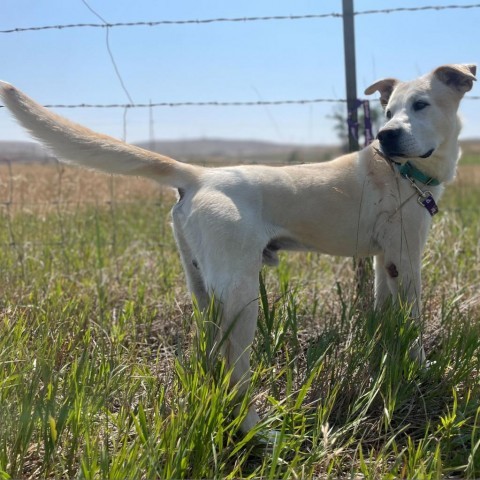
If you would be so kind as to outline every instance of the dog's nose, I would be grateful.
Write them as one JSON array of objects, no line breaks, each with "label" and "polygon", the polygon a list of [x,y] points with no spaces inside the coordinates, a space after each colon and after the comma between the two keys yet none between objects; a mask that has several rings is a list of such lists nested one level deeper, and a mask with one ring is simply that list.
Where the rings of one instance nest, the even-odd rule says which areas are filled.
[{"label": "dog's nose", "polygon": [[401,130],[399,129],[393,129],[389,128],[391,129],[384,129],[379,131],[377,137],[377,138],[380,142],[383,145],[393,145],[397,141],[401,134]]}]

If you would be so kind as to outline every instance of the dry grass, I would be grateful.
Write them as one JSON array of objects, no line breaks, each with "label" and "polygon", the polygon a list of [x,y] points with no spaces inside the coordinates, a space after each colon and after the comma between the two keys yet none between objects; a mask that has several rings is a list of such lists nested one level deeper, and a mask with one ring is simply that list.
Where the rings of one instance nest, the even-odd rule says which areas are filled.
[{"label": "dry grass", "polygon": [[[52,163],[47,165],[25,164],[0,164],[0,204],[8,204],[16,211],[26,208],[30,211],[41,211],[45,213],[61,204],[64,209],[75,208],[80,204],[106,204],[112,201],[123,203],[133,202],[143,199],[149,200],[156,199],[167,192],[153,182],[143,178],[119,176],[112,176],[92,171]],[[170,199],[174,202],[174,193],[171,191]]]},{"label": "dry grass", "polygon": [[480,186],[480,165],[462,165],[458,168],[456,181],[455,181],[454,185],[462,187],[476,187]]}]

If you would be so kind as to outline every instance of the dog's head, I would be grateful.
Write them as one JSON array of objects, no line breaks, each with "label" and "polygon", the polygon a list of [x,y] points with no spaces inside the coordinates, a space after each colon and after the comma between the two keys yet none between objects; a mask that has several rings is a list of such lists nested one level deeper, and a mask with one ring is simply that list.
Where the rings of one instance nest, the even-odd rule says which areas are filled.
[{"label": "dog's head", "polygon": [[365,94],[371,94],[379,90],[381,96],[380,101],[385,112],[386,123],[380,130],[377,136],[384,154],[400,162],[406,161],[410,158],[428,158],[448,141],[457,138],[460,126],[456,116],[459,103],[464,94],[471,89],[475,80],[476,66],[472,65],[445,65],[438,68],[428,74],[410,82],[404,82],[391,78],[384,79],[376,82],[365,90]]}]

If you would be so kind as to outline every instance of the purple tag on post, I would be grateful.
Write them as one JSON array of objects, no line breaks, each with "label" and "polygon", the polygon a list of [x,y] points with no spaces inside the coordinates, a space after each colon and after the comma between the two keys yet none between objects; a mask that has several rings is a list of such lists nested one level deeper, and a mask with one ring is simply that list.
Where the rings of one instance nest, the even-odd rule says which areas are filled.
[{"label": "purple tag on post", "polygon": [[419,197],[419,201],[428,211],[431,216],[433,216],[439,212],[438,206],[437,206],[435,201],[432,195],[428,191],[428,195],[424,197]]}]

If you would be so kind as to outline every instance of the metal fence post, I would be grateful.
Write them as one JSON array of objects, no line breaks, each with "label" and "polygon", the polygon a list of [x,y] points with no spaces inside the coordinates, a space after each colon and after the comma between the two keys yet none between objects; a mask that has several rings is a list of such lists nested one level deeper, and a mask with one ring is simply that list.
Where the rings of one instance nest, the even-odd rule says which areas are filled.
[{"label": "metal fence post", "polygon": [[[342,0],[343,22],[344,50],[346,83],[347,105],[348,136],[349,152],[359,151],[358,134],[357,97],[356,80],[355,32],[354,27],[354,11],[353,0]],[[367,308],[371,304],[373,287],[372,276],[373,278],[373,265],[371,259],[367,258],[360,258],[358,259],[354,257],[353,263],[353,267],[355,271],[357,296]]]},{"label": "metal fence post", "polygon": [[[346,86],[347,102],[347,113],[349,126],[358,122],[357,112],[356,69],[355,44],[354,15],[353,0],[343,0],[343,4],[342,8],[343,14],[344,57],[345,59]],[[349,142],[349,152],[357,151],[359,147],[357,138],[351,128],[348,128]]]}]

